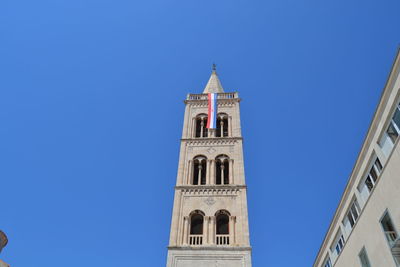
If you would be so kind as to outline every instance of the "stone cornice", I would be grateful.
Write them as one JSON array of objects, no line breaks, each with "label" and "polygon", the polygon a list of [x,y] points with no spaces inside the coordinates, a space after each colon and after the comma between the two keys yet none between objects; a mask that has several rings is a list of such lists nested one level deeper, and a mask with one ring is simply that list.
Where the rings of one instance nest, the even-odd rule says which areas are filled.
[{"label": "stone cornice", "polygon": [[214,190],[229,189],[227,190],[238,189],[247,189],[247,186],[245,185],[178,185],[180,186],[175,186],[175,189],[192,190],[210,190],[208,189]]},{"label": "stone cornice", "polygon": [[203,250],[222,251],[250,251],[253,249],[249,246],[216,246],[218,245],[210,246],[205,245],[203,246],[168,246],[168,249],[171,250]]},{"label": "stone cornice", "polygon": [[[218,102],[218,106],[225,106],[231,104],[239,103],[242,100],[239,98],[234,98],[230,99],[218,99],[217,104]],[[207,106],[208,104],[208,100],[184,100],[185,105],[186,104],[189,104],[195,106]]]},{"label": "stone cornice", "polygon": [[183,138],[182,137],[181,142],[185,142],[190,145],[200,145],[219,144],[232,144],[236,142],[236,141],[243,140],[243,138],[241,137],[217,137],[213,138]]}]

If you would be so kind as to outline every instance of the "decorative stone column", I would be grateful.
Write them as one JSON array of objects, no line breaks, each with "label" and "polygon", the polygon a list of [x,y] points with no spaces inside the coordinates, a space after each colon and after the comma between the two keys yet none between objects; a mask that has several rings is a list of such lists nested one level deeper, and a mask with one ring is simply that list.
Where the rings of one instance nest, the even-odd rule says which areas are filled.
[{"label": "decorative stone column", "polygon": [[224,137],[224,124],[223,117],[221,117],[220,122],[221,133],[221,137]]},{"label": "decorative stone column", "polygon": [[235,184],[234,181],[233,165],[233,161],[234,163],[233,159],[229,159],[229,184]]},{"label": "decorative stone column", "polygon": [[236,241],[236,216],[230,216],[229,219],[229,235],[230,245],[235,245]]},{"label": "decorative stone column", "polygon": [[224,185],[225,183],[225,177],[224,172],[225,166],[224,161],[221,160],[220,170],[221,172],[221,185]]},{"label": "decorative stone column", "polygon": [[207,160],[207,165],[206,170],[207,168],[206,172],[207,170],[206,177],[206,185],[209,185],[210,183],[211,175],[210,171],[211,173],[211,160]]},{"label": "decorative stone column", "polygon": [[198,171],[199,171],[198,174],[197,185],[200,185],[201,183],[202,178],[202,174],[204,170],[203,169],[202,162],[204,160],[201,160],[200,162],[199,160]]},{"label": "decorative stone column", "polygon": [[189,222],[189,218],[188,216],[184,216],[183,231],[183,242],[182,240],[183,245],[187,245],[188,243],[188,238]]},{"label": "decorative stone column", "polygon": [[204,229],[203,236],[203,240],[205,241],[203,241],[205,245],[209,244],[209,225],[210,217],[208,216],[204,216],[204,222],[203,231]]},{"label": "decorative stone column", "polygon": [[214,216],[210,216],[210,222],[209,226],[210,230],[210,244],[213,245],[215,244],[216,228],[216,217]]},{"label": "decorative stone column", "polygon": [[232,131],[232,118],[230,115],[228,118],[229,121],[228,126],[228,131],[229,137],[232,137],[233,136]]},{"label": "decorative stone column", "polygon": [[208,137],[211,138],[215,137],[216,133],[216,130],[211,128],[206,130],[208,130]]},{"label": "decorative stone column", "polygon": [[215,180],[215,160],[209,160],[211,161],[210,168],[210,184],[215,185],[216,181]]},{"label": "decorative stone column", "polygon": [[204,117],[202,117],[201,120],[201,124],[200,125],[201,129],[200,133],[200,137],[204,137],[204,128],[205,130],[204,125]]},{"label": "decorative stone column", "polygon": [[195,138],[196,130],[196,118],[193,118],[192,120],[192,124],[190,136],[193,138]]},{"label": "decorative stone column", "polygon": [[189,185],[192,183],[192,179],[193,167],[193,161],[191,160],[189,160],[188,164],[188,168],[186,174],[187,172],[186,184]]}]

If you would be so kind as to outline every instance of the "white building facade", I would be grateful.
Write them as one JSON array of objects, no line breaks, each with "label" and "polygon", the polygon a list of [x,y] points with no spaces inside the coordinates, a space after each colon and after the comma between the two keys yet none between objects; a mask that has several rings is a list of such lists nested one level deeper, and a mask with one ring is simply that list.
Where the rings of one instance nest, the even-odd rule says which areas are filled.
[{"label": "white building facade", "polygon": [[391,71],[369,129],[349,180],[329,228],[314,263],[313,267],[393,267],[400,266],[400,159],[400,71],[400,53],[398,52]]},{"label": "white building facade", "polygon": [[[239,103],[238,93],[225,93],[214,69],[208,82],[202,94],[189,94],[185,102],[185,111],[177,178],[168,251],[167,267],[251,267],[251,249],[249,241],[249,234],[246,189],[244,171]],[[208,117],[208,93],[218,93],[217,102],[218,112],[216,129],[206,129]]]}]

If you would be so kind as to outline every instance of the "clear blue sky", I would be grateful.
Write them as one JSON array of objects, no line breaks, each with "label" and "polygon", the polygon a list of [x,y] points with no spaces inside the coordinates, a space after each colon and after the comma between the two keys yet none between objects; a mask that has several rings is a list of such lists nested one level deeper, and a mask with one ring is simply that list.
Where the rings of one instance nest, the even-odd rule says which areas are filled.
[{"label": "clear blue sky", "polygon": [[78,266],[115,267],[142,266],[157,267],[165,265],[184,108],[182,101],[188,92],[200,93],[208,80],[213,62],[217,63],[219,75],[226,91],[239,91],[242,98],[242,127],[245,140],[245,161],[254,267],[311,266],[335,210],[364,138],[387,77],[399,43],[399,1],[365,1],[269,0],[258,1],[232,0],[155,0],[139,1],[117,0],[2,0],[0,4],[0,228],[8,234],[10,242],[0,257],[15,267],[63,267]]}]

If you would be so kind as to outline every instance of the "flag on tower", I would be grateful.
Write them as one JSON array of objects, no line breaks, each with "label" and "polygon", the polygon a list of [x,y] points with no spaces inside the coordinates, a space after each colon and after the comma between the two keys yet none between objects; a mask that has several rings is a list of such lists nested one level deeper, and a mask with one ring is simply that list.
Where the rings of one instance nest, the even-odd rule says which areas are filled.
[{"label": "flag on tower", "polygon": [[216,127],[217,108],[217,93],[208,93],[208,115],[207,128],[210,129],[215,129]]}]

